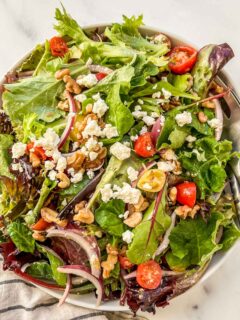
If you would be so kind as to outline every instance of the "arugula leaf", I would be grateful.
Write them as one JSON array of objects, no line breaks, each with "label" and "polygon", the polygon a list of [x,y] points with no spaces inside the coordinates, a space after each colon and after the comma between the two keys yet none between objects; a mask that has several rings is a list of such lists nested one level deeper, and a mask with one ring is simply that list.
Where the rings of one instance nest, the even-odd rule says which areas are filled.
[{"label": "arugula leaf", "polygon": [[20,222],[16,221],[8,225],[7,230],[9,235],[16,246],[20,251],[28,252],[33,253],[35,249],[35,241],[29,228],[24,224]]},{"label": "arugula leaf", "polygon": [[0,176],[4,176],[9,178],[12,179],[14,178],[12,174],[10,173],[9,169],[9,165],[11,162],[11,158],[9,152],[9,148],[12,146],[13,142],[13,136],[8,134],[0,134]]},{"label": "arugula leaf", "polygon": [[110,234],[117,237],[121,237],[122,233],[126,230],[126,226],[124,225],[122,220],[118,217],[119,215],[124,213],[125,209],[125,204],[122,200],[114,199],[106,203],[102,203],[99,207],[95,212],[95,218],[96,222],[100,225],[101,228]]},{"label": "arugula leaf", "polygon": [[44,47],[41,45],[39,43],[31,53],[27,59],[23,62],[18,70],[18,72],[29,71],[35,70],[35,69],[39,63],[44,53]]},{"label": "arugula leaf", "polygon": [[64,83],[61,81],[57,81],[54,77],[50,76],[36,76],[36,77],[24,79],[17,83],[9,84],[4,85],[7,90],[3,93],[2,97],[3,101],[3,108],[9,116],[12,123],[15,126],[22,123],[24,116],[34,113],[38,115],[38,119],[47,122],[52,122],[62,116],[62,114],[60,110],[56,108],[57,102],[57,97],[60,95],[64,88]]},{"label": "arugula leaf", "polygon": [[57,283],[58,284],[62,286],[65,286],[67,281],[67,277],[66,274],[61,273],[56,269],[64,264],[63,263],[63,262],[56,257],[43,247],[41,245],[37,244],[37,247],[38,251],[39,251],[47,257],[50,263],[51,268],[53,277],[54,279]]},{"label": "arugula leaf", "polygon": [[172,219],[166,213],[166,188],[165,188],[162,195],[161,202],[159,206],[153,221],[153,216],[156,199],[147,210],[141,223],[135,228],[133,230],[134,235],[132,243],[130,244],[127,252],[127,256],[133,264],[139,264],[144,262],[150,259],[156,250],[159,244],[159,238],[170,225]]},{"label": "arugula leaf", "polygon": [[173,229],[169,237],[170,241],[170,245],[171,251],[166,256],[167,261],[171,269],[178,270],[183,270],[190,266],[197,265],[202,265],[211,258],[214,253],[222,248],[222,244],[216,244],[216,238],[217,232],[219,227],[225,218],[223,214],[219,212],[212,212],[210,217],[207,223],[203,220],[201,216],[197,216],[195,219],[191,219],[181,220]]},{"label": "arugula leaf", "polygon": [[27,266],[26,273],[27,273],[36,278],[44,279],[49,280],[53,280],[53,275],[51,267],[46,261],[40,261],[38,262],[33,262],[28,268]]}]

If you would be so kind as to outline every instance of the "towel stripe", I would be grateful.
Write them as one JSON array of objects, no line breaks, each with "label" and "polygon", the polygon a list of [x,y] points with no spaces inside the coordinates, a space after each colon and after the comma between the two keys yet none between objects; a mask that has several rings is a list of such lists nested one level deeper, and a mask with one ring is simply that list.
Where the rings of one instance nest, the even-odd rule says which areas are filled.
[{"label": "towel stripe", "polygon": [[24,280],[18,279],[12,279],[8,280],[5,280],[0,282],[0,286],[2,285],[16,283],[21,283],[26,285],[30,287],[36,288],[33,284],[25,282]]},{"label": "towel stripe", "polygon": [[29,307],[25,307],[21,305],[17,305],[8,307],[0,310],[0,314],[15,310],[20,309],[22,309],[26,311],[34,311],[34,310],[42,307],[46,307],[53,306],[53,305],[58,303],[58,299],[56,302],[56,300],[53,302],[44,304],[44,303],[36,305],[33,307],[27,308]]},{"label": "towel stripe", "polygon": [[103,315],[105,314],[102,312],[94,312],[96,313],[91,313],[84,315],[72,318],[69,320],[80,320],[89,318]]}]

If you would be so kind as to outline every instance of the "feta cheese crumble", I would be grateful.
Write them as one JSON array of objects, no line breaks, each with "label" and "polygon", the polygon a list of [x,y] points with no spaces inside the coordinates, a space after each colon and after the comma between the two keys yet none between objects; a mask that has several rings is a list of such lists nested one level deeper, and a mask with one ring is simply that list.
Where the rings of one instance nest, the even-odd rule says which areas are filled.
[{"label": "feta cheese crumble", "polygon": [[103,99],[99,98],[96,102],[94,102],[92,111],[100,118],[104,115],[109,108]]},{"label": "feta cheese crumble", "polygon": [[78,79],[77,80],[76,82],[81,86],[83,86],[89,88],[90,88],[97,84],[98,81],[95,75],[93,74],[89,74],[84,76],[83,76]]},{"label": "feta cheese crumble", "polygon": [[61,156],[58,160],[57,163],[56,170],[60,172],[62,172],[66,169],[67,165],[67,162],[66,158]]},{"label": "feta cheese crumble", "polygon": [[119,142],[115,142],[110,148],[110,153],[116,157],[116,158],[120,160],[124,160],[130,157],[131,153],[131,149],[128,147]]},{"label": "feta cheese crumble", "polygon": [[12,158],[17,159],[24,155],[26,150],[26,144],[20,142],[16,142],[18,143],[13,144],[12,149]]},{"label": "feta cheese crumble", "polygon": [[139,135],[143,135],[144,133],[148,132],[148,130],[146,126],[143,126],[139,133],[141,134]]},{"label": "feta cheese crumble", "polygon": [[142,120],[146,123],[147,126],[151,126],[155,123],[155,119],[153,117],[149,116],[144,116]]},{"label": "feta cheese crumble", "polygon": [[113,191],[111,185],[112,184],[105,184],[103,188],[100,191],[102,199],[102,201],[106,203],[107,202],[112,198],[113,198]]},{"label": "feta cheese crumble", "polygon": [[[152,98],[157,99],[155,98],[159,99],[161,96],[161,92],[159,91],[157,92],[156,92],[152,94]],[[153,87],[153,89],[155,89],[157,88],[157,84],[156,87],[156,88]]]},{"label": "feta cheese crumble", "polygon": [[93,170],[87,170],[87,172],[86,172],[88,177],[90,178],[88,179],[93,179],[94,178],[94,174]]},{"label": "feta cheese crumble", "polygon": [[56,133],[52,128],[48,128],[46,132],[44,133],[43,137],[40,138],[34,142],[34,146],[41,146],[46,150],[51,150],[56,149],[60,140],[59,136]]},{"label": "feta cheese crumble", "polygon": [[70,180],[72,183],[77,183],[81,181],[82,181],[83,177],[83,173],[80,171],[75,174],[73,176]]},{"label": "feta cheese crumble", "polygon": [[138,139],[138,135],[134,135],[136,136],[130,136],[130,140],[132,141],[136,141]]},{"label": "feta cheese crumble", "polygon": [[177,121],[178,126],[182,127],[187,124],[190,124],[192,121],[192,117],[190,112],[184,111],[185,112],[176,115],[175,117],[176,123]]},{"label": "feta cheese crumble", "polygon": [[86,95],[84,94],[79,94],[74,97],[74,98],[81,103],[87,99]]},{"label": "feta cheese crumble", "polygon": [[124,241],[129,244],[131,243],[134,236],[133,232],[132,232],[129,230],[125,231],[123,234],[122,232],[122,237],[123,241]]},{"label": "feta cheese crumble", "polygon": [[23,169],[20,163],[14,163],[11,165],[13,170],[15,171],[19,171],[20,173],[23,172]]},{"label": "feta cheese crumble", "polygon": [[53,170],[51,170],[48,175],[48,176],[51,181],[55,181],[56,179],[57,171]]},{"label": "feta cheese crumble", "polygon": [[191,135],[189,135],[186,137],[186,141],[190,143],[191,143],[195,141],[196,141],[196,137]]},{"label": "feta cheese crumble", "polygon": [[221,129],[222,125],[221,121],[219,119],[215,118],[214,118],[210,120],[208,120],[209,127],[210,126],[212,128],[217,129]]},{"label": "feta cheese crumble", "polygon": [[55,167],[55,163],[51,161],[47,160],[46,160],[44,164],[44,166],[47,171],[51,170]]},{"label": "feta cheese crumble", "polygon": [[128,177],[130,181],[135,181],[137,179],[139,172],[133,168],[131,167],[130,166],[127,170]]},{"label": "feta cheese crumble", "polygon": [[161,161],[157,162],[158,169],[163,171],[165,172],[169,172],[174,170],[175,168],[175,164],[171,162],[170,162]]},{"label": "feta cheese crumble", "polygon": [[102,136],[104,136],[108,139],[110,139],[114,137],[117,137],[118,136],[118,132],[116,127],[115,127],[110,124],[106,124],[103,130],[102,131]]},{"label": "feta cheese crumble", "polygon": [[89,119],[85,128],[82,133],[82,135],[84,139],[92,136],[98,136],[98,137],[102,135],[102,133],[101,129],[98,125],[97,121],[95,120],[93,120]]},{"label": "feta cheese crumble", "polygon": [[141,194],[140,190],[136,189],[137,188],[132,188],[129,184],[124,182],[122,187],[121,187],[114,185],[113,190],[115,191],[114,193],[114,197],[118,199],[122,200],[126,203],[133,204],[137,204],[139,201]]},{"label": "feta cheese crumble", "polygon": [[93,151],[90,151],[89,153],[89,157],[91,161],[95,161],[93,160],[97,159],[98,155],[99,154]]},{"label": "feta cheese crumble", "polygon": [[172,95],[169,91],[163,88],[162,87],[162,92],[165,99],[169,100],[169,99]]}]

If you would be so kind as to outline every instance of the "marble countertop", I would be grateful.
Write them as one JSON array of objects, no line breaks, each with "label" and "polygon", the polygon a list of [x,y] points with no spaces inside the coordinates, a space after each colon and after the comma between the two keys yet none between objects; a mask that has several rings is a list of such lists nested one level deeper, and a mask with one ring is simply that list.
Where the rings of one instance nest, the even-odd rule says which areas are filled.
[{"label": "marble countertop", "polygon": [[[239,39],[240,21],[239,16],[240,2],[236,0],[204,0],[198,1],[182,0],[74,0],[61,0],[65,7],[78,21],[82,25],[86,25],[106,22],[119,21],[122,14],[130,15],[143,13],[145,24],[177,34],[200,47],[206,44],[228,42],[234,50],[236,58],[228,64],[225,69],[230,73],[235,87],[239,91],[240,75],[238,62],[240,54],[240,44]],[[155,316],[149,316],[149,319],[177,320],[223,320],[227,319],[236,320],[240,319],[240,271],[240,243],[237,243],[227,260],[206,282],[199,284],[188,292],[171,302],[169,307],[159,310]],[[0,76],[4,75],[15,62],[38,43],[55,34],[52,28],[55,7],[59,6],[60,2],[56,0],[43,0],[39,1],[27,0],[0,0],[0,27],[1,51]]]}]

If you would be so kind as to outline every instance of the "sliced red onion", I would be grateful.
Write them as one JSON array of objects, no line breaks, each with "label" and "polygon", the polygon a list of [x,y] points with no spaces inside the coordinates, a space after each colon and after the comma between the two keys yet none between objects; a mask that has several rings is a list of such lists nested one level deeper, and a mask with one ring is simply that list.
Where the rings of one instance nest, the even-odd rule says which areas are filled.
[{"label": "sliced red onion", "polygon": [[92,72],[99,73],[97,72],[102,73],[109,74],[113,72],[113,70],[107,67],[106,67],[99,65],[95,65],[92,64],[88,65],[89,70]]},{"label": "sliced red onion", "polygon": [[92,169],[90,170],[95,171],[99,170],[103,167],[105,160],[104,162],[104,158],[102,162],[98,167]]},{"label": "sliced red onion", "polygon": [[123,278],[126,280],[133,278],[135,278],[137,274],[137,271],[136,270],[124,276]]},{"label": "sliced red onion", "polygon": [[64,289],[64,287],[59,286],[59,285],[46,282],[42,280],[37,279],[26,273],[21,271],[22,270],[14,270],[15,274],[16,274],[25,280],[34,284],[38,286],[41,286],[50,289],[63,291]]},{"label": "sliced red onion", "polygon": [[97,298],[96,306],[97,308],[100,304],[102,300],[103,294],[103,289],[102,282],[91,274],[90,270],[88,268],[78,265],[65,265],[67,266],[59,267],[58,267],[57,271],[67,274],[73,274],[84,278],[90,281],[96,288]]},{"label": "sliced red onion", "polygon": [[92,244],[88,241],[87,241],[85,237],[76,232],[72,230],[61,230],[53,229],[47,231],[47,237],[51,238],[52,237],[60,237],[68,239],[74,241],[79,244],[79,245],[86,253],[88,257],[91,268],[92,275],[99,279],[101,273],[100,266],[100,261],[98,253],[98,247]]},{"label": "sliced red onion", "polygon": [[26,263],[23,265],[22,266],[20,270],[22,270],[20,271],[24,273],[29,266],[31,266],[31,263]]},{"label": "sliced red onion", "polygon": [[58,306],[61,306],[65,301],[66,300],[71,288],[71,275],[69,274],[67,274],[67,281],[64,293],[63,294],[63,295],[59,301]]},{"label": "sliced red onion", "polygon": [[69,111],[67,119],[67,123],[63,133],[60,139],[58,146],[59,150],[64,145],[71,131],[74,124],[75,119],[77,110],[76,104],[74,99],[71,94],[67,91],[67,96],[69,103]]},{"label": "sliced red onion", "polygon": [[156,251],[153,256],[153,259],[157,256],[159,255],[166,250],[168,246],[170,241],[169,238],[171,232],[175,225],[176,218],[176,214],[174,211],[171,216],[171,224],[170,226],[165,233],[163,240],[160,245]]},{"label": "sliced red onion", "polygon": [[162,117],[159,117],[156,121],[152,128],[151,133],[151,138],[154,145],[155,147],[157,142],[157,141],[162,129]]},{"label": "sliced red onion", "polygon": [[72,277],[71,281],[72,285],[80,285],[88,281],[86,280],[88,279],[86,279],[82,277]]},{"label": "sliced red onion", "polygon": [[220,125],[218,129],[217,127],[215,130],[215,137],[218,142],[221,138],[223,127],[223,114],[221,105],[219,101],[219,100],[216,99],[213,101],[215,105],[215,116],[219,121]]}]

